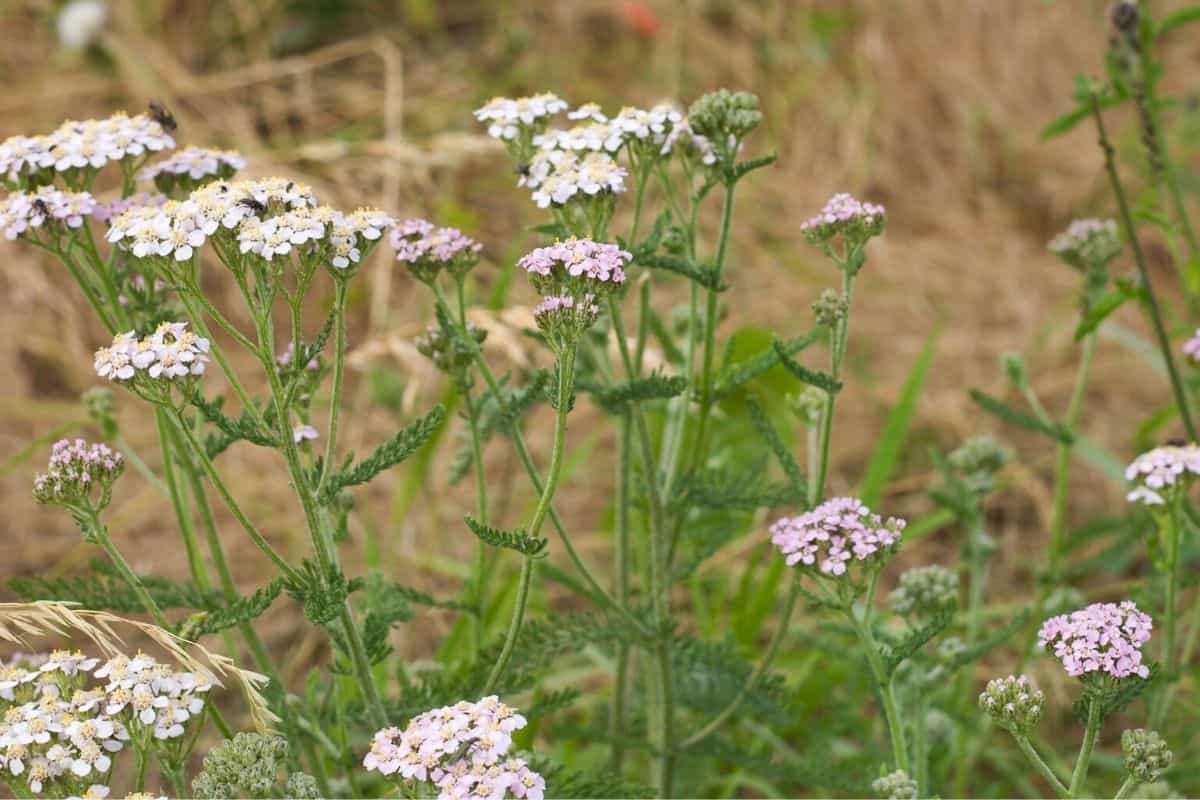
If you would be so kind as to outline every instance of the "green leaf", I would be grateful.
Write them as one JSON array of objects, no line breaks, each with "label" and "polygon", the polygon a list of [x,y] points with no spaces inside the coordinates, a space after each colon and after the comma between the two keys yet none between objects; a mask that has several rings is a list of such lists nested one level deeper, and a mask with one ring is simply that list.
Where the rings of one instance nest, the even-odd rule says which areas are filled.
[{"label": "green leaf", "polygon": [[212,611],[201,612],[186,619],[179,627],[179,636],[192,641],[198,641],[202,636],[215,634],[258,618],[266,611],[279,595],[283,587],[283,579],[277,579],[258,589],[252,596],[238,598],[226,606]]},{"label": "green leaf", "polygon": [[934,356],[941,328],[939,323],[929,334],[921,351],[914,362],[903,386],[899,398],[888,415],[878,441],[873,450],[857,494],[867,506],[873,506],[878,502],[897,464]]},{"label": "green leaf", "polygon": [[755,170],[771,165],[777,160],[778,153],[771,153],[771,154],[761,157],[744,161],[735,165],[732,170],[731,177],[732,182],[738,181],[746,175]]},{"label": "green leaf", "polygon": [[643,266],[672,272],[688,278],[700,286],[715,292],[724,292],[728,287],[718,276],[713,268],[678,256],[645,254],[637,257],[637,263]]},{"label": "green leaf", "polygon": [[331,504],[343,488],[368,482],[384,471],[400,463],[419,449],[443,424],[446,414],[442,406],[438,405],[426,415],[401,430],[390,439],[379,446],[371,456],[353,466],[349,466],[331,475],[321,493],[321,502],[325,505]]},{"label": "green leaf", "polygon": [[1059,424],[1045,421],[1027,412],[1012,407],[976,388],[972,388],[968,391],[972,399],[983,409],[1005,421],[1034,432],[1039,433],[1064,444],[1070,444],[1074,441],[1072,434]]},{"label": "green leaf", "polygon": [[945,630],[953,621],[954,613],[944,613],[938,615],[921,626],[909,629],[903,639],[892,645],[884,645],[884,655],[886,674],[891,675],[903,662],[917,653],[931,640]]},{"label": "green leaf", "polygon": [[688,387],[687,378],[680,376],[667,376],[657,372],[645,377],[637,378],[610,386],[605,386],[581,379],[576,380],[577,388],[592,394],[600,405],[612,413],[619,413],[630,404],[651,400],[672,398],[682,394]]},{"label": "green leaf", "polygon": [[793,490],[797,496],[803,496],[805,491],[805,478],[798,463],[787,446],[780,437],[774,426],[759,403],[752,399],[747,402],[747,411],[751,422],[772,451],[789,481]]},{"label": "green leaf", "polygon": [[1074,341],[1078,342],[1097,329],[1103,321],[1118,309],[1129,299],[1134,295],[1130,293],[1119,289],[1112,292],[1107,293],[1098,300],[1079,323],[1074,332]]},{"label": "green leaf", "polygon": [[1200,5],[1194,5],[1181,8],[1165,15],[1158,25],[1155,36],[1160,37],[1187,24],[1200,21]]},{"label": "green leaf", "polygon": [[[1053,120],[1044,127],[1040,133],[1041,140],[1045,141],[1067,133],[1092,114],[1089,88],[1086,103],[1081,99],[1081,105],[1062,115]],[[1099,96],[1099,104],[1102,110],[1119,104],[1125,100],[1126,96],[1124,92],[1107,92]],[[1084,89],[1077,89],[1077,94]]]},{"label": "green leaf", "polygon": [[527,532],[522,529],[511,531],[502,530],[485,525],[468,515],[464,518],[468,528],[480,539],[487,544],[495,547],[513,550],[527,556],[539,558],[545,557],[548,540],[544,538],[530,536]]},{"label": "green leaf", "polygon": [[842,383],[829,374],[809,369],[798,363],[787,354],[782,342],[777,341],[773,344],[779,362],[795,377],[803,383],[819,388],[829,394],[836,394],[842,389]]},{"label": "green leaf", "polygon": [[790,356],[801,351],[814,342],[819,337],[819,330],[814,330],[809,333],[783,342],[774,342],[772,346],[745,360],[741,361],[726,369],[716,382],[713,392],[714,399],[719,402],[733,393],[747,383],[766,373],[779,364],[780,352]]}]

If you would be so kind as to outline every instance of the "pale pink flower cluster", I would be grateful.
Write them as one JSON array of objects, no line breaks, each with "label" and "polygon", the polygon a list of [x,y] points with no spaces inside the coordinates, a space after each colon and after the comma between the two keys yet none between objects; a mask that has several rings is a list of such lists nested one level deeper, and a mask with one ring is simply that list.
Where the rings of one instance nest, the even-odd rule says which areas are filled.
[{"label": "pale pink flower cluster", "polygon": [[499,800],[509,797],[543,800],[545,784],[541,776],[529,768],[525,759],[508,757],[514,731],[526,726],[526,719],[493,695],[476,702],[463,701],[451,706],[432,710],[414,717],[404,730],[394,727],[378,731],[363,762],[365,768],[390,776],[397,775],[406,780],[429,782],[437,786],[439,800],[460,800],[464,798],[485,798]]},{"label": "pale pink flower cluster", "polygon": [[463,259],[475,259],[482,249],[482,245],[458,229],[450,227],[438,227],[426,220],[413,218],[403,221],[392,230],[390,240],[393,247],[397,252],[396,260],[411,265],[417,264],[448,266]]},{"label": "pale pink flower cluster", "polygon": [[1142,663],[1141,647],[1149,640],[1153,626],[1152,620],[1147,614],[1140,612],[1131,600],[1119,603],[1096,603],[1068,614],[1052,617],[1044,622],[1038,634],[1039,644],[1051,648],[1068,674],[1075,677],[1102,672],[1117,679],[1134,675],[1144,678],[1149,676],[1149,668]]},{"label": "pale pink flower cluster", "polygon": [[879,234],[886,220],[886,212],[882,206],[868,202],[861,202],[848,193],[839,193],[832,196],[819,213],[801,224],[801,232],[809,241],[824,242],[839,234],[852,238],[863,238]]},{"label": "pale pink flower cluster", "polygon": [[713,166],[717,161],[717,155],[711,142],[704,136],[695,132],[686,117],[673,126],[663,143],[660,153],[665,156],[677,152],[694,156],[703,166]]},{"label": "pale pink flower cluster", "polygon": [[190,146],[141,170],[138,176],[140,180],[153,181],[161,175],[185,177],[195,181],[210,177],[228,177],[245,166],[245,159],[236,151],[210,149]]},{"label": "pale pink flower cluster", "polygon": [[1072,265],[1083,268],[1095,263],[1106,264],[1118,255],[1122,247],[1117,222],[1111,219],[1086,218],[1072,221],[1066,229],[1054,237],[1047,246],[1050,252]]},{"label": "pale pink flower cluster", "polygon": [[621,131],[604,120],[598,121],[592,120],[575,126],[569,129],[552,129],[534,137],[533,144],[539,148],[539,153],[535,155],[535,159],[546,151],[601,152],[616,153],[625,143]]},{"label": "pale pink flower cluster", "polygon": [[648,110],[626,106],[610,122],[611,126],[618,131],[627,142],[645,142],[656,145],[662,145],[674,127],[684,120],[682,114],[670,104],[661,103]]},{"label": "pale pink flower cluster", "polygon": [[47,472],[36,475],[34,481],[34,495],[41,501],[46,502],[86,496],[92,488],[110,485],[124,470],[124,456],[102,443],[91,444],[79,438],[74,440],[62,439],[52,445]]},{"label": "pale pink flower cluster", "polygon": [[1183,354],[1192,365],[1200,365],[1200,328],[1198,328],[1194,334],[1184,344],[1181,349]]},{"label": "pale pink flower cluster", "polygon": [[1129,464],[1125,472],[1126,479],[1135,485],[1127,495],[1127,501],[1150,505],[1162,505],[1173,492],[1185,489],[1200,472],[1200,447],[1194,444],[1170,445],[1156,448],[1140,455]]},{"label": "pale pink flower cluster", "polygon": [[518,265],[536,279],[540,277],[564,284],[579,280],[605,288],[614,288],[624,283],[626,276],[624,268],[632,258],[632,254],[613,244],[596,242],[590,239],[569,238],[532,251],[518,260]]},{"label": "pale pink flower cluster", "polygon": [[884,519],[855,498],[842,497],[831,499],[797,517],[780,519],[771,527],[772,541],[780,550],[790,567],[799,564],[828,576],[843,576],[852,562],[874,562],[898,548],[906,522],[897,518]]},{"label": "pale pink flower cluster", "polygon": [[300,424],[294,427],[293,434],[293,439],[296,444],[304,441],[312,441],[319,438],[319,432],[314,426],[307,424]]},{"label": "pale pink flower cluster", "polygon": [[171,380],[200,375],[205,371],[210,344],[207,338],[197,336],[186,329],[187,322],[161,323],[152,335],[139,340],[134,331],[115,335],[111,345],[97,350],[94,360],[94,366],[98,376],[109,380],[128,381],[141,374],[153,379]]},{"label": "pale pink flower cluster", "polygon": [[599,316],[600,308],[595,302],[595,295],[588,293],[577,299],[569,295],[554,295],[543,298],[533,310],[535,321],[542,330],[552,334],[565,334],[569,339],[587,330]]},{"label": "pale pink flower cluster", "polygon": [[142,156],[174,147],[176,143],[157,121],[144,114],[131,117],[123,113],[102,120],[66,121],[51,134],[40,136],[14,136],[0,143],[0,177],[15,182],[25,176],[44,171],[64,172],[83,169],[99,170],[109,163]]},{"label": "pale pink flower cluster", "polygon": [[536,95],[513,99],[501,97],[494,98],[474,112],[476,119],[488,124],[488,136],[505,141],[512,141],[518,138],[522,130],[538,130],[544,126],[549,118],[567,109],[568,104],[556,95],[549,93],[541,93]]},{"label": "pale pink flower cluster", "polygon": [[11,194],[0,203],[0,225],[7,239],[13,240],[33,229],[39,228],[48,223],[60,225],[70,229],[80,228],[88,217],[96,214],[100,206],[89,192],[72,192],[60,190],[50,186],[43,186],[31,193],[19,192]]}]

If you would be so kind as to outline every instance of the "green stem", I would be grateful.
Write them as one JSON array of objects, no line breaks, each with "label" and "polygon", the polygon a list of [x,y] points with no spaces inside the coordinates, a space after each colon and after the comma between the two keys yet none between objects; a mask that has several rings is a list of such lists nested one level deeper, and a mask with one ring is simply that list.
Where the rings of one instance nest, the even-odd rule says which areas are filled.
[{"label": "green stem", "polygon": [[1131,796],[1133,791],[1139,787],[1140,783],[1133,775],[1127,776],[1114,797],[1114,800],[1122,800]]},{"label": "green stem", "polygon": [[[615,525],[615,568],[614,593],[616,601],[623,607],[628,607],[630,586],[630,505],[632,430],[630,415],[627,410],[619,419],[618,431],[614,521]],[[626,728],[625,703],[629,680],[630,650],[628,643],[623,641],[618,644],[615,657],[614,678],[610,710],[609,729],[612,735],[611,770],[619,776],[623,764],[624,752],[623,736]]]},{"label": "green stem", "polygon": [[1043,778],[1052,786],[1059,797],[1067,797],[1068,789],[1061,781],[1055,773],[1039,754],[1026,736],[1014,734],[1014,738],[1022,752]]},{"label": "green stem", "polygon": [[794,580],[785,600],[778,625],[763,657],[730,703],[700,729],[685,739],[677,747],[681,750],[694,746],[716,731],[723,723],[737,711],[756,686],[758,682],[771,666],[789,629],[790,620],[793,613],[800,586],[799,580]]},{"label": "green stem", "polygon": [[268,557],[289,581],[299,580],[299,575],[259,532],[240,507],[208,456],[203,445],[198,440],[180,411],[177,409],[173,411],[176,431],[183,436],[214,487],[243,529],[264,554]]},{"label": "green stem", "polygon": [[125,581],[134,592],[142,606],[151,616],[158,626],[168,631],[172,630],[171,624],[157,603],[149,593],[140,579],[112,541],[96,509],[88,506],[87,515],[95,539],[101,546]]},{"label": "green stem", "polygon": [[[832,393],[826,393],[824,405],[820,419],[819,456],[816,470],[810,473],[811,477],[809,489],[809,505],[814,506],[824,495],[824,487],[828,470],[834,407],[836,396]],[[848,336],[849,311],[838,322],[833,332],[831,343],[831,374],[835,381],[839,378],[842,359],[845,353]],[[854,277],[848,270],[842,269],[842,290],[848,309],[851,301],[854,282]]]},{"label": "green stem", "polygon": [[211,585],[203,562],[191,516],[184,506],[184,500],[178,481],[169,437],[170,421],[162,407],[155,407],[156,422],[159,434],[162,459],[162,470],[168,494],[184,541],[186,554],[192,579],[196,586],[203,591],[207,591]]},{"label": "green stem", "polygon": [[[347,296],[346,281],[339,278],[334,281],[335,285],[334,316],[335,342],[334,368],[327,427],[325,453],[322,465],[321,476],[317,486],[318,494],[335,467],[337,434],[344,378],[344,368],[346,345],[346,332],[345,309]],[[298,337],[294,347],[301,347]]]},{"label": "green stem", "polygon": [[1075,765],[1068,790],[1067,797],[1077,799],[1084,786],[1102,721],[1101,716],[1101,704],[1099,700],[1093,698],[1089,703],[1088,715],[1084,737]]},{"label": "green stem", "polygon": [[[567,422],[573,389],[576,345],[568,346],[560,356],[558,364],[558,383],[556,397],[556,418],[551,458],[544,487],[528,527],[529,535],[536,538],[549,511],[551,502],[559,481],[563,460]],[[534,557],[525,554],[523,559],[517,594],[511,619],[501,652],[489,675],[482,694],[487,695],[493,690],[501,677],[512,655],[525,613],[532,579]]]},{"label": "green stem", "polygon": [[847,606],[846,612],[862,643],[880,694],[889,731],[896,768],[909,773],[910,769],[905,736],[891,679],[888,675],[876,642],[870,628],[855,612],[852,606]]},{"label": "green stem", "polygon": [[1107,136],[1097,95],[1092,94],[1093,117],[1096,123],[1100,146],[1104,154],[1105,166],[1116,198],[1127,237],[1137,266],[1142,287],[1145,293],[1145,304],[1149,313],[1159,348],[1167,368],[1175,400],[1190,441],[1195,442],[1198,437],[1193,423],[1190,409],[1161,314],[1160,307],[1151,282],[1144,255],[1137,234],[1133,217],[1123,187],[1116,169],[1114,149]]},{"label": "green stem", "polygon": [[[1177,612],[1179,580],[1178,559],[1181,535],[1180,504],[1184,499],[1176,497],[1170,500],[1163,539],[1165,580],[1164,599],[1164,635],[1162,656],[1167,678],[1167,686],[1171,685],[1178,679],[1179,659],[1177,640],[1178,616]],[[1170,709],[1167,704],[1168,694],[1165,688],[1151,710],[1150,728],[1160,727]]]}]

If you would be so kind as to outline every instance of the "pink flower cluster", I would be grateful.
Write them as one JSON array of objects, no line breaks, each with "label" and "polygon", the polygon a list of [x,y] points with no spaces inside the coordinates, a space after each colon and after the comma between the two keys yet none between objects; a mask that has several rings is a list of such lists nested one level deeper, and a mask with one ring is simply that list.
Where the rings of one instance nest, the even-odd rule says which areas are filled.
[{"label": "pink flower cluster", "polygon": [[1125,478],[1136,485],[1127,495],[1127,501],[1149,505],[1163,505],[1166,501],[1166,496],[1186,486],[1194,476],[1200,475],[1200,447],[1194,444],[1172,445],[1156,448],[1140,455],[1126,467]]},{"label": "pink flower cluster", "polygon": [[61,503],[87,499],[94,488],[106,489],[122,474],[124,467],[123,456],[102,443],[89,444],[83,439],[61,439],[52,446],[47,472],[36,475],[34,481],[34,497],[41,503]]},{"label": "pink flower cluster", "polygon": [[549,293],[550,288],[582,281],[591,289],[612,289],[624,283],[626,276],[624,268],[632,258],[632,254],[612,244],[596,242],[590,239],[572,238],[533,250],[518,261],[518,266],[527,271],[537,287]]},{"label": "pink flower cluster", "polygon": [[772,541],[784,555],[789,566],[800,564],[830,576],[844,575],[851,561],[870,562],[888,554],[898,547],[906,522],[897,518],[884,519],[855,498],[842,497],[831,499],[797,517],[780,519],[771,527]]},{"label": "pink flower cluster", "polygon": [[1044,622],[1038,634],[1039,642],[1043,647],[1053,646],[1053,652],[1070,676],[1079,676],[1100,672],[1119,678],[1135,675],[1144,678],[1149,675],[1149,669],[1142,662],[1141,646],[1150,638],[1153,625],[1152,619],[1146,614],[1139,611],[1131,600],[1119,603],[1096,603],[1068,614],[1052,617]]},{"label": "pink flower cluster", "polygon": [[825,242],[839,234],[849,239],[854,239],[863,241],[882,232],[886,219],[885,207],[867,202],[861,202],[847,193],[837,193],[827,202],[820,213],[802,223],[801,232],[809,241],[818,243]]},{"label": "pink flower cluster", "polygon": [[1200,328],[1198,328],[1191,338],[1186,341],[1182,348],[1182,352],[1190,363],[1194,365],[1200,365]]},{"label": "pink flower cluster", "polygon": [[107,222],[132,209],[151,208],[160,208],[168,202],[167,195],[155,192],[140,192],[130,196],[116,199],[106,203],[101,203],[97,208],[93,216],[97,220]]},{"label": "pink flower cluster", "polygon": [[425,712],[412,719],[405,729],[390,727],[377,732],[363,763],[366,768],[389,776],[399,774],[403,779],[432,782],[439,790],[439,800],[455,800],[466,797],[499,800],[508,797],[542,800],[546,783],[539,774],[531,770],[524,759],[506,757],[512,744],[512,733],[526,725],[525,718],[492,695],[473,703],[467,701]]},{"label": "pink flower cluster", "polygon": [[455,228],[439,227],[424,219],[409,219],[398,224],[392,231],[390,240],[393,248],[397,251],[397,260],[405,264],[420,280],[430,280],[443,268],[453,271],[467,271],[477,263],[482,245]]}]

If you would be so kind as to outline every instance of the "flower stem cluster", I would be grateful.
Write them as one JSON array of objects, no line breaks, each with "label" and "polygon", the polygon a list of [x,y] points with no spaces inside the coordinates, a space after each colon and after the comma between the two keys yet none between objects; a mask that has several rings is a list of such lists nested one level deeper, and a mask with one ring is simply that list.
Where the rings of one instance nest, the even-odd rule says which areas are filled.
[{"label": "flower stem cluster", "polygon": [[535,321],[558,353],[566,346],[573,345],[598,316],[599,310],[596,300],[616,292],[626,279],[625,267],[633,256],[615,245],[573,238],[536,249],[521,258],[517,265],[527,272],[535,288],[546,296],[535,310]]},{"label": "flower stem cluster", "polygon": [[959,479],[973,492],[981,496],[989,493],[995,488],[997,475],[1012,459],[1013,455],[1011,450],[989,435],[984,434],[971,437],[959,447],[950,453],[947,458],[948,465]]},{"label": "flower stem cluster", "polygon": [[757,96],[748,92],[732,92],[720,88],[697,99],[690,107],[687,116],[688,123],[692,131],[705,139],[712,146],[717,163],[727,172],[732,169],[743,141],[756,128],[761,124],[763,117]]},{"label": "flower stem cluster", "polygon": [[[846,192],[834,195],[825,205],[820,213],[801,224],[801,232],[807,241],[818,246],[837,263],[840,269],[852,275],[858,272],[865,260],[865,246],[870,239],[882,234],[886,224],[886,212],[882,206],[867,202],[861,202]],[[833,246],[840,240],[842,247],[840,253],[834,253]]]},{"label": "flower stem cluster", "polygon": [[1158,732],[1139,728],[1122,731],[1121,742],[1125,769],[1129,775],[1142,783],[1151,783],[1159,780],[1161,774],[1171,766],[1174,755]]},{"label": "flower stem cluster", "polygon": [[923,619],[933,618],[954,610],[958,602],[959,578],[957,573],[940,565],[928,565],[907,570],[900,575],[898,587],[888,595],[889,606],[896,614]]},{"label": "flower stem cluster", "polygon": [[873,780],[872,788],[878,797],[887,800],[915,800],[918,796],[918,783],[903,770],[897,770]]},{"label": "flower stem cluster", "polygon": [[396,260],[403,263],[417,280],[431,286],[443,270],[460,282],[478,262],[482,245],[455,228],[447,227],[437,227],[431,222],[421,219],[409,219],[398,224],[391,232],[391,245],[397,252]]},{"label": "flower stem cluster", "polygon": [[205,755],[201,769],[191,785],[195,796],[204,800],[217,800],[234,797],[261,800],[283,797],[304,800],[317,798],[316,788],[310,776],[303,773],[288,774],[285,782],[280,782],[280,775],[287,767],[288,742],[282,737],[250,732],[242,732],[216,746]]},{"label": "flower stem cluster", "polygon": [[1069,265],[1081,271],[1084,276],[1084,284],[1081,294],[1081,304],[1086,314],[1103,293],[1108,283],[1111,262],[1121,253],[1123,246],[1116,221],[1109,219],[1102,220],[1090,218],[1076,220],[1050,241],[1048,247],[1050,252]]},{"label": "flower stem cluster", "polygon": [[430,359],[439,370],[451,377],[462,386],[468,379],[468,372],[474,358],[475,349],[482,345],[487,337],[487,330],[479,327],[469,321],[465,324],[465,333],[469,338],[469,342],[462,339],[463,332],[456,330],[447,330],[435,325],[428,326],[425,335],[417,338],[415,344],[418,352]]}]

